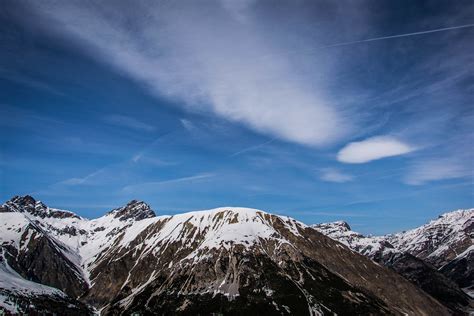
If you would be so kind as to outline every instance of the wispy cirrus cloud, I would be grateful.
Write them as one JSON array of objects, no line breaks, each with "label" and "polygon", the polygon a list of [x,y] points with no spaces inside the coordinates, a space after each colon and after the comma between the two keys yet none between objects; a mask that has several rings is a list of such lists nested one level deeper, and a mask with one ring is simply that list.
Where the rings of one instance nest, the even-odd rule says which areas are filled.
[{"label": "wispy cirrus cloud", "polygon": [[236,152],[230,155],[230,157],[234,157],[245,153],[248,152],[257,150],[265,146],[270,144],[276,140],[276,138],[272,138],[272,139],[266,141],[262,143],[247,147]]},{"label": "wispy cirrus cloud", "polygon": [[474,171],[472,162],[468,163],[459,159],[450,157],[452,158],[421,160],[412,165],[404,179],[405,183],[412,185],[421,185],[428,182],[451,179],[470,177],[474,180]]},{"label": "wispy cirrus cloud", "polygon": [[344,163],[352,163],[356,164],[369,162],[374,160],[406,154],[416,150],[416,148],[397,139],[397,138],[390,136],[376,136],[378,137],[373,137],[357,142],[351,142],[340,150],[337,155],[337,160]]},{"label": "wispy cirrus cloud", "polygon": [[188,131],[190,132],[194,130],[197,127],[194,124],[194,123],[187,119],[180,119],[180,122],[183,127]]},{"label": "wispy cirrus cloud", "polygon": [[30,88],[41,90],[58,96],[65,96],[65,94],[52,86],[45,83],[44,80],[27,76],[23,74],[15,72],[4,70],[6,69],[0,69],[0,78],[13,82],[20,85],[26,86]]},{"label": "wispy cirrus cloud", "polygon": [[337,169],[331,168],[325,168],[320,171],[321,172],[320,179],[327,182],[343,183],[353,181],[354,177],[352,175],[344,173],[341,171]]},{"label": "wispy cirrus cloud", "polygon": [[122,192],[126,193],[141,192],[151,190],[155,190],[160,187],[167,185],[198,182],[214,177],[216,175],[213,173],[200,173],[194,175],[176,178],[158,181],[153,181],[136,184],[126,186],[122,188]]},{"label": "wispy cirrus cloud", "polygon": [[[237,4],[228,1],[193,4],[194,3],[137,2],[132,5],[125,2],[111,6],[104,3],[58,2],[45,1],[40,3],[31,2],[31,6],[46,17],[54,30],[63,29],[68,37],[72,36],[95,56],[114,66],[143,84],[154,93],[171,98],[192,111],[209,112],[231,121],[241,123],[256,131],[289,141],[312,146],[324,145],[339,139],[351,129],[353,123],[345,120],[346,113],[330,100],[316,83],[307,66],[321,74],[326,73],[330,61],[327,56],[321,62],[317,57],[317,51],[302,55],[298,59],[298,64],[306,64],[304,68],[298,67],[285,55],[290,47],[285,36],[275,36],[275,32],[267,27],[266,22],[255,16],[254,1],[241,1]],[[112,120],[130,127],[147,130],[152,127],[121,117]],[[300,41],[303,50],[308,48]]]},{"label": "wispy cirrus cloud", "polygon": [[144,163],[150,165],[158,167],[162,167],[171,166],[179,163],[176,161],[167,160],[157,157],[156,153],[152,152],[159,142],[173,133],[174,132],[166,132],[157,137],[150,143],[145,146],[139,151],[134,154],[130,159],[130,161],[136,164],[140,163]]},{"label": "wispy cirrus cloud", "polygon": [[128,128],[140,131],[145,131],[150,132],[155,130],[155,127],[151,125],[129,116],[120,115],[112,114],[114,115],[109,115],[105,117],[104,116],[104,121],[108,122],[107,123],[122,127]]},{"label": "wispy cirrus cloud", "polygon": [[47,190],[50,189],[57,189],[68,188],[83,185],[97,185],[101,183],[104,179],[109,177],[113,170],[118,165],[110,165],[97,169],[81,177],[73,177],[63,180],[59,181],[48,186]]}]

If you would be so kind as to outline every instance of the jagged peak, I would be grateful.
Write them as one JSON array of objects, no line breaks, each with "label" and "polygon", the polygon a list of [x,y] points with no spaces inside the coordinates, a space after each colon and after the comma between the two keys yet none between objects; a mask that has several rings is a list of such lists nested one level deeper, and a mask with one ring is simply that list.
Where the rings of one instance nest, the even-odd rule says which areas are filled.
[{"label": "jagged peak", "polygon": [[121,221],[125,221],[129,219],[141,220],[143,219],[155,217],[156,215],[155,213],[148,204],[142,201],[132,200],[125,205],[125,206],[111,210],[107,215],[112,215],[116,218],[120,219]]},{"label": "jagged peak", "polygon": [[349,224],[345,221],[341,221],[343,220],[339,221],[338,221],[326,223],[321,223],[312,225],[312,227],[316,228],[320,228],[329,229],[327,228],[339,229],[343,231],[350,231],[352,230]]},{"label": "jagged peak", "polygon": [[15,204],[24,208],[32,208],[30,209],[36,208],[40,208],[44,209],[48,208],[42,201],[38,200],[37,200],[33,197],[29,195],[26,195],[22,196],[15,196],[8,201],[9,202],[15,203]]},{"label": "jagged peak", "polygon": [[333,223],[335,224],[334,225],[341,227],[342,227],[348,230],[352,230],[349,224],[345,221],[337,221]]},{"label": "jagged peak", "polygon": [[[34,207],[36,206],[37,202],[33,197],[29,195],[24,195],[26,196],[14,196],[10,201],[24,207]],[[39,201],[38,201],[38,202],[42,203]]]},{"label": "jagged peak", "polygon": [[435,221],[443,220],[446,221],[452,220],[473,219],[474,217],[474,208],[469,208],[471,209],[459,209],[454,211],[446,212],[438,216],[438,219],[433,220]]},{"label": "jagged peak", "polygon": [[410,240],[414,238],[413,235],[422,235],[426,231],[434,229],[443,230],[447,227],[451,227],[452,230],[460,232],[464,229],[473,225],[474,221],[474,209],[461,209],[449,212],[444,213],[440,215],[436,218],[421,226],[398,233],[386,235],[391,238],[399,238],[401,237]]},{"label": "jagged peak", "polygon": [[15,196],[4,204],[1,211],[6,212],[19,212],[23,213],[26,212],[34,216],[44,218],[46,217],[51,218],[68,218],[72,217],[79,218],[75,213],[69,211],[52,208],[50,208],[42,202],[36,199],[29,195],[23,196]]}]

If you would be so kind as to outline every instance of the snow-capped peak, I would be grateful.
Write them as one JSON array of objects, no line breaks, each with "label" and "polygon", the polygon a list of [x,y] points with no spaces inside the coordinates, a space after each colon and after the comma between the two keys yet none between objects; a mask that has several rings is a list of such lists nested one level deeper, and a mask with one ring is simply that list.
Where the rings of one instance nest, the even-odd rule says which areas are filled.
[{"label": "snow-capped peak", "polygon": [[[238,245],[249,248],[259,243],[261,239],[271,239],[281,243],[288,243],[282,235],[283,230],[299,236],[299,230],[307,226],[287,217],[272,215],[263,211],[255,209],[238,207],[221,207],[213,209],[189,212],[171,216],[165,215],[132,222],[123,228],[117,236],[123,235],[117,245],[121,249],[129,249],[140,233],[147,232],[147,236],[141,235],[147,240],[145,253],[151,252],[157,255],[168,248],[168,244],[180,243],[184,247],[191,247],[191,245],[198,245],[187,259],[196,260],[205,257],[207,252],[212,249],[229,248]],[[110,227],[118,225],[110,223],[104,232],[94,233],[101,235],[109,235]],[[103,221],[110,216],[106,216],[96,221]],[[119,223],[123,221],[120,217]],[[113,221],[117,221],[116,216]],[[116,227],[114,230],[120,231]]]},{"label": "snow-capped peak", "polygon": [[350,226],[344,221],[336,221],[336,222],[317,224],[310,226],[331,238],[344,244],[353,250],[356,251],[373,259],[386,254],[394,252],[399,252],[390,243],[386,241],[384,237],[377,237],[365,236],[357,232],[351,230]]},{"label": "snow-capped peak", "polygon": [[454,259],[468,248],[473,245],[474,233],[474,209],[465,209],[444,213],[437,218],[424,225],[414,229],[392,235],[386,235],[387,240],[399,249],[408,252],[429,262],[439,267]]},{"label": "snow-capped peak", "polygon": [[77,215],[69,211],[52,208],[50,208],[40,201],[35,200],[32,196],[27,195],[25,196],[15,196],[0,207],[0,212],[25,212],[33,216],[41,218],[80,218]]},{"label": "snow-capped peak", "polygon": [[414,229],[395,234],[391,234],[383,236],[365,236],[359,233],[352,231],[348,225],[341,221],[330,223],[318,224],[311,226],[326,235],[373,259],[388,252],[407,252],[415,256],[426,260],[439,268],[450,261],[462,255],[465,255],[465,251],[472,248],[474,235],[474,209],[465,209],[444,213],[437,218],[424,225]]},{"label": "snow-capped peak", "polygon": [[321,230],[327,231],[342,232],[347,232],[352,231],[350,226],[347,222],[343,221],[337,221],[333,222],[317,224],[313,225],[313,228],[317,228]]},{"label": "snow-capped peak", "polygon": [[118,218],[122,221],[125,221],[129,219],[142,220],[142,219],[155,217],[156,215],[149,205],[142,201],[132,200],[124,206],[113,210],[108,213],[108,215],[112,215],[116,218]]}]

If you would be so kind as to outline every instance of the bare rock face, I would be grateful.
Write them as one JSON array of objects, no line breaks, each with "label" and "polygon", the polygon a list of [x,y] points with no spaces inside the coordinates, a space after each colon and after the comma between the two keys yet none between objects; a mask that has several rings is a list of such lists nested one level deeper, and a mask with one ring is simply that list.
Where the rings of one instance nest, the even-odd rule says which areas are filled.
[{"label": "bare rock face", "polygon": [[113,210],[108,214],[113,214],[114,217],[124,221],[131,219],[137,220],[138,221],[147,218],[151,218],[156,216],[154,212],[149,205],[143,202],[135,200],[131,200],[126,206],[122,207]]},{"label": "bare rock face", "polygon": [[454,280],[449,278],[444,274],[428,263],[407,253],[395,253],[390,256],[386,257],[382,263],[386,266],[392,269],[412,282],[429,294],[438,300],[457,314],[467,314],[474,309],[474,305],[472,299],[464,292],[459,287]]},{"label": "bare rock face", "polygon": [[65,315],[91,315],[92,311],[87,305],[77,300],[70,297],[63,292],[55,288],[30,281],[24,278],[15,271],[8,263],[5,256],[5,250],[0,247],[0,314],[5,315]]},{"label": "bare rock face", "polygon": [[[77,298],[92,308],[101,309],[101,315],[212,314],[282,314],[315,315],[319,314],[366,315],[449,315],[451,311],[411,282],[392,270],[379,265],[308,226],[291,218],[269,214],[259,210],[240,208],[225,208],[167,216],[157,216],[145,202],[133,201],[94,220],[85,219],[67,211],[52,209],[30,197],[16,197],[3,205],[0,212],[0,240],[8,266],[32,287],[50,285],[54,287],[49,293],[51,298],[57,295],[73,302]],[[350,232],[350,227],[346,224],[340,226]],[[25,292],[15,292],[17,296],[25,296]]]},{"label": "bare rock face", "polygon": [[460,255],[455,259],[444,266],[440,268],[440,273],[441,272],[449,278],[455,282],[462,288],[472,297],[474,297],[474,251],[470,250]]},{"label": "bare rock face", "polygon": [[2,206],[5,212],[17,211],[18,212],[25,212],[30,214],[36,217],[43,218],[68,218],[73,217],[80,218],[73,213],[68,211],[55,209],[51,209],[39,201],[36,201],[33,197],[26,195],[28,196],[16,196]]},{"label": "bare rock face", "polygon": [[[15,211],[20,210],[41,218],[47,217],[53,213],[52,217],[59,218],[64,218],[63,216],[57,217],[58,212],[49,212],[47,207],[28,196],[22,198],[16,197],[5,207],[11,211],[8,213],[6,212],[2,215],[7,219],[12,212],[11,218],[15,216],[19,217],[17,222],[21,227],[18,228],[18,239],[16,243],[11,241],[4,241],[1,246],[4,250],[4,255],[9,264],[21,275],[28,280],[47,285],[60,289],[72,297],[79,297],[87,291],[88,286],[82,275],[82,271],[67,257],[70,251],[67,247],[53,238],[37,224],[33,221]],[[76,215],[69,216],[70,212],[60,212],[68,215],[64,217],[72,217]]]},{"label": "bare rock face", "polygon": [[192,268],[186,265],[158,273],[156,278],[140,293],[132,297],[127,296],[131,292],[126,292],[116,298],[116,302],[105,309],[104,314],[116,314],[127,315],[131,313],[147,314],[206,314],[219,313],[240,315],[244,313],[258,313],[303,315],[321,313],[334,313],[342,314],[351,312],[357,314],[390,314],[390,310],[382,301],[372,294],[354,287],[316,262],[308,258],[301,258],[302,262],[296,265],[288,257],[277,263],[265,253],[246,254],[245,250],[237,248],[219,251]]},{"label": "bare rock face", "polygon": [[76,299],[88,290],[88,286],[82,275],[82,270],[70,260],[74,257],[69,248],[51,236],[49,231],[45,231],[39,221],[51,219],[55,220],[69,218],[79,218],[71,212],[50,209],[27,195],[26,197],[16,197],[4,204],[0,213],[0,292],[0,310],[7,314],[33,315],[50,314],[87,315],[92,314],[92,310],[85,304]]},{"label": "bare rock face", "polygon": [[9,246],[4,247],[5,251],[5,257],[13,268],[26,279],[60,289],[72,297],[76,298],[82,295],[87,291],[88,287],[87,283],[82,279],[82,272],[75,267],[64,254],[55,247],[47,237],[32,233],[31,239],[25,246],[25,248],[19,251]]}]

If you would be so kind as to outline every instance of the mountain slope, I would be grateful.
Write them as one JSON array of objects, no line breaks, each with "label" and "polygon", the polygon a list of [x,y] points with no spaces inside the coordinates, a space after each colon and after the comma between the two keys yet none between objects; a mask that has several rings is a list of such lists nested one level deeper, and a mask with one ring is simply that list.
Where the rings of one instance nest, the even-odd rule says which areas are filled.
[{"label": "mountain slope", "polygon": [[[312,313],[328,311],[343,313],[354,311],[365,313],[396,313],[402,309],[412,313],[420,313],[420,302],[428,298],[397,275],[378,266],[361,256],[356,255],[299,222],[255,210],[234,208],[223,208],[208,211],[187,213],[171,217],[160,217],[134,238],[126,238],[114,252],[109,252],[102,261],[117,276],[122,275],[121,270],[130,271],[109,310],[172,312],[176,308],[185,312],[190,312],[209,303],[228,313],[240,313],[253,310],[257,306],[266,312],[286,311],[285,305],[291,313]],[[103,282],[99,273],[91,292],[97,291],[102,294],[102,286],[108,285],[108,279]],[[116,258],[131,258],[130,263],[116,260]],[[389,288],[379,278],[395,286]],[[307,306],[306,311],[301,310],[301,306]],[[156,263],[150,268],[149,262]],[[401,296],[397,292],[407,293]]]},{"label": "mountain slope", "polygon": [[36,283],[25,279],[9,266],[4,256],[3,250],[0,247],[0,311],[4,311],[6,315],[13,314],[46,314],[51,313],[73,315],[87,315],[91,313],[88,307],[84,304],[67,296],[65,293],[55,288]]},{"label": "mountain slope", "polygon": [[[12,268],[25,278],[60,289],[72,297],[77,297],[87,290],[87,284],[82,274],[82,270],[78,263],[78,257],[74,250],[51,235],[51,229],[44,224],[54,220],[64,220],[73,218],[72,213],[63,212],[48,208],[30,197],[15,198],[3,205],[0,214],[0,227],[2,246],[5,256]],[[67,213],[67,217],[62,216]]]},{"label": "mountain slope", "polygon": [[[158,216],[143,202],[134,201],[95,220],[84,219],[70,212],[50,208],[28,196],[15,198],[5,203],[0,214],[9,219],[0,228],[0,242],[9,254],[6,258],[8,264],[29,280],[36,278],[59,288],[102,311],[104,315],[130,314],[135,311],[144,314],[203,314],[218,313],[233,314],[252,313],[316,315],[321,314],[381,314],[446,315],[450,312],[434,299],[396,273],[378,265],[302,223],[287,217],[273,215],[258,210],[229,207],[170,216]],[[43,262],[53,263],[44,265],[42,273],[28,266],[22,270],[22,265],[14,266],[19,253],[28,253],[36,249],[30,240],[36,241],[37,237],[46,238],[49,252],[44,250]],[[54,274],[61,275],[56,281],[46,277]],[[57,265],[68,269],[64,271],[53,269]]]},{"label": "mountain slope", "polygon": [[472,297],[474,298],[474,252],[471,247],[465,251],[457,256],[456,258],[439,269],[442,273],[455,282],[462,288]]},{"label": "mountain slope", "polygon": [[344,222],[338,222],[313,225],[315,229],[379,263],[391,268],[399,273],[453,310],[461,313],[473,309],[474,305],[471,299],[461,291],[460,287],[465,289],[467,293],[473,285],[473,263],[472,256],[474,252],[472,244],[474,210],[461,210],[443,214],[438,219],[418,228],[394,235],[380,236],[365,236],[351,230],[349,225]]}]

